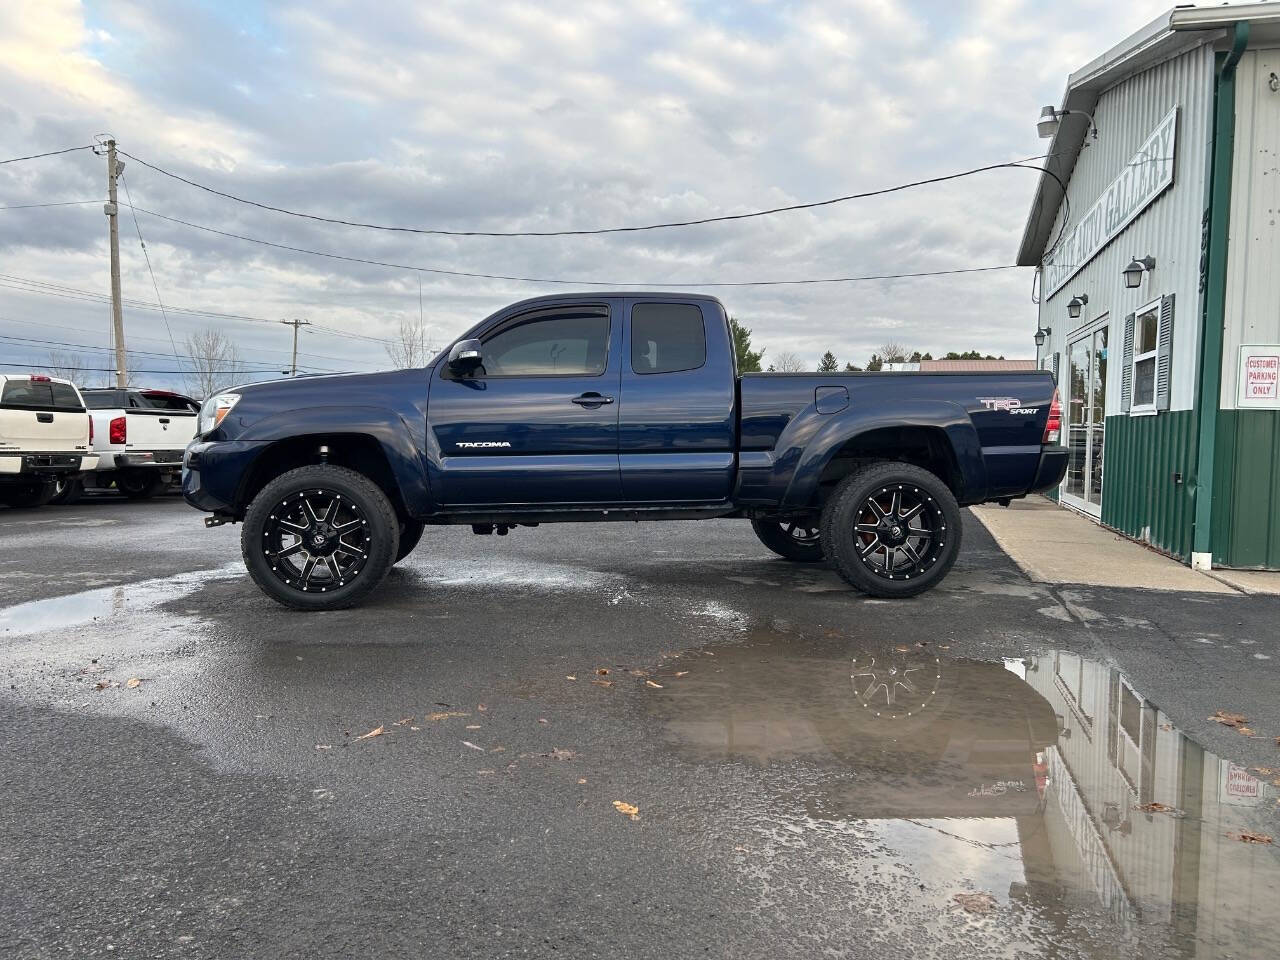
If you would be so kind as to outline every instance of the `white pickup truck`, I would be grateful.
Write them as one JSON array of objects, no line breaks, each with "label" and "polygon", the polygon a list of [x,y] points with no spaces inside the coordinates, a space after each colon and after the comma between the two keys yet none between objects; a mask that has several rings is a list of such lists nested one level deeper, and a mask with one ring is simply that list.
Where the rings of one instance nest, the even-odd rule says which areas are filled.
[{"label": "white pickup truck", "polygon": [[93,425],[80,392],[71,381],[35,374],[0,374],[0,502],[11,507],[33,507],[45,504],[83,471],[95,469],[99,458],[91,450]]},{"label": "white pickup truck", "polygon": [[[84,390],[83,395],[94,423],[94,451],[99,457],[96,469],[84,476],[84,486],[103,488],[113,485],[131,500],[149,498],[159,493],[180,474],[183,452],[196,433],[199,404],[191,398],[168,391],[106,388]],[[74,499],[79,491],[71,490],[66,499]]]}]

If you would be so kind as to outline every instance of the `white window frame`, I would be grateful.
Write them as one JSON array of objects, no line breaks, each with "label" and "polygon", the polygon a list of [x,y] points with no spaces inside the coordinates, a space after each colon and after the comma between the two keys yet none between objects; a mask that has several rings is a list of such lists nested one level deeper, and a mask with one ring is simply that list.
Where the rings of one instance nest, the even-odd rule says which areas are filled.
[{"label": "white window frame", "polygon": [[[1129,416],[1154,416],[1159,412],[1157,407],[1159,388],[1158,380],[1159,370],[1159,348],[1161,333],[1163,297],[1157,297],[1134,312],[1133,354],[1130,363],[1130,376],[1131,392]],[[1136,369],[1139,362],[1150,359],[1154,363],[1151,401],[1148,405],[1136,403],[1137,373]],[[1153,310],[1156,316],[1156,329],[1155,346],[1149,351],[1139,354],[1137,350],[1141,327],[1140,318]]]}]

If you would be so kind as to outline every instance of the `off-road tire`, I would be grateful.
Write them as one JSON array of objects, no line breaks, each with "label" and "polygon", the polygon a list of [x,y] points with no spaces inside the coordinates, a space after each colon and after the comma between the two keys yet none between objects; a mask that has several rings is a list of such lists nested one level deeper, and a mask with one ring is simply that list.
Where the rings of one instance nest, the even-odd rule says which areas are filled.
[{"label": "off-road tire", "polygon": [[[816,519],[804,521],[784,520],[753,519],[751,522],[753,530],[760,541],[771,551],[785,559],[797,562],[821,562],[825,556],[819,539],[798,539],[793,530],[817,529]],[[805,526],[812,523],[813,527]]]},{"label": "off-road tire", "polygon": [[[891,460],[869,464],[844,478],[827,499],[821,515],[820,542],[828,558],[842,578],[861,591],[875,597],[902,598],[918,595],[933,587],[945,577],[960,551],[962,528],[959,506],[949,488],[936,474],[914,465]],[[867,559],[863,554],[871,542],[878,542],[880,535],[854,529],[875,515],[868,502],[874,498],[878,504],[892,503],[895,491],[905,501],[920,504],[921,526],[927,526],[931,534],[927,541],[922,537],[908,538],[906,543],[915,550],[928,543],[918,561],[898,569],[891,562],[877,563],[879,548]],[[899,525],[911,532],[910,523]]]},{"label": "off-road tire", "polygon": [[[344,467],[325,464],[305,466],[288,471],[268,483],[254,498],[245,514],[241,538],[242,555],[251,578],[269,596],[281,604],[298,610],[319,611],[349,608],[359,603],[382,582],[397,557],[400,540],[400,524],[392,505],[383,491],[364,475]],[[319,592],[307,592],[283,582],[273,568],[264,543],[268,523],[276,518],[272,515],[287,499],[312,492],[321,496],[339,495],[355,506],[367,521],[367,554],[359,572],[343,585]]]}]

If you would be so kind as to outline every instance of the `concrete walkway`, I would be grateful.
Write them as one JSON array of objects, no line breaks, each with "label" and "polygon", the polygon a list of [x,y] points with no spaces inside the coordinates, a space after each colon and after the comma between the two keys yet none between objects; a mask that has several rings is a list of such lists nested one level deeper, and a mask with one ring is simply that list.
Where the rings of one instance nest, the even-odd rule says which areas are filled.
[{"label": "concrete walkway", "polygon": [[[1111,531],[1039,496],[1015,502],[1008,508],[990,505],[972,509],[1000,546],[1032,580],[1043,582],[1227,594],[1243,592],[1272,592],[1233,587],[1223,575],[1239,572],[1214,570],[1212,575],[1204,574]],[[1253,574],[1254,579],[1270,584],[1271,589],[1280,590],[1280,574]]]}]

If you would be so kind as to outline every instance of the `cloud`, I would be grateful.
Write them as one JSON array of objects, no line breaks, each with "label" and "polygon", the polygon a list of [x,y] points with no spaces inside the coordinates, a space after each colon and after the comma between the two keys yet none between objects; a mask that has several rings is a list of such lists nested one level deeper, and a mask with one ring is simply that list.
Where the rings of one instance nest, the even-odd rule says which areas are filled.
[{"label": "cloud", "polygon": [[[100,6],[53,1],[0,9],[0,76],[8,106],[0,111],[0,153],[7,157],[84,142],[109,129],[125,150],[228,192],[346,219],[467,229],[576,228],[700,217],[818,199],[1034,154],[1041,148],[1032,124],[1041,104],[1058,101],[1067,74],[1164,8],[1144,0],[1123,12],[1097,0],[1055,8],[1023,0],[977,0],[959,4],[856,2],[712,7],[690,2],[340,4],[182,6],[137,0]],[[478,272],[636,283],[821,277],[1012,263],[1036,177],[1017,170],[774,218],[636,235],[543,239],[445,238],[378,233],[287,218],[201,193],[129,161],[126,179],[138,206],[234,233],[358,257]],[[861,364],[888,334],[920,350],[972,349],[1029,357],[1035,318],[1026,270],[907,281],[716,291],[772,353],[790,350],[815,363],[824,349]],[[418,275],[275,250],[138,216],[165,303],[274,320],[297,315],[376,337],[418,312]],[[106,292],[105,222],[98,206],[0,212],[5,272]],[[104,163],[87,152],[0,168],[0,204],[102,198]],[[438,341],[446,340],[504,303],[556,287],[422,275],[423,303]],[[36,322],[59,324],[64,339],[106,344],[103,304],[22,294],[0,283],[0,333],[27,336]],[[309,329],[302,346],[316,367],[374,368],[386,361],[379,345]],[[131,220],[121,220],[125,296],[156,299]],[[226,320],[248,357],[287,354],[288,328]],[[158,349],[170,336],[157,312],[129,310],[129,340]],[[168,319],[176,340],[209,320],[176,313]]]}]

